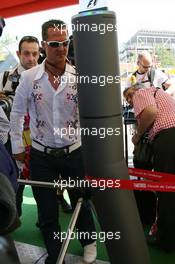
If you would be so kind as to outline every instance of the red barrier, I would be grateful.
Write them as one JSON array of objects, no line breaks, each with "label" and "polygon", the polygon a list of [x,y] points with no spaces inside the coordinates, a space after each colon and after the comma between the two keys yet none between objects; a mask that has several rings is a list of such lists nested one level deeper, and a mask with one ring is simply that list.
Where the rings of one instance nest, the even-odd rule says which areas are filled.
[{"label": "red barrier", "polygon": [[175,174],[164,173],[162,172],[158,172],[147,170],[132,168],[128,168],[128,171],[129,175],[143,178],[151,180],[166,181],[174,182],[175,184]]},{"label": "red barrier", "polygon": [[86,179],[90,181],[93,188],[93,182],[96,181],[98,187],[101,187],[102,180],[103,181],[105,188],[111,188],[127,190],[140,190],[149,191],[170,192],[175,192],[175,175],[173,174],[157,172],[140,169],[131,168],[127,168],[130,176],[135,176],[141,178],[148,179],[146,180],[126,180],[114,178],[102,178],[98,177],[86,176]]}]

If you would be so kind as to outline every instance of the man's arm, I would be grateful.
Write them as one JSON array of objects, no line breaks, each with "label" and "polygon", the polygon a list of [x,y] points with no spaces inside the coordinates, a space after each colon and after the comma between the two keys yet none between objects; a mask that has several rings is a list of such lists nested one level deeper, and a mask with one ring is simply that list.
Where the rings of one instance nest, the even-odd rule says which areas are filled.
[{"label": "man's arm", "polygon": [[157,69],[155,70],[154,85],[156,87],[163,88],[165,90],[169,93],[168,91],[173,87],[171,86],[174,86],[172,81],[166,73],[161,71],[162,70]]},{"label": "man's arm", "polygon": [[28,95],[28,88],[27,81],[21,77],[20,83],[16,91],[13,104],[12,109],[10,116],[10,126],[11,130],[10,132],[12,148],[12,152],[14,156],[15,159],[23,162],[25,157],[25,149],[23,143],[22,137],[24,121],[24,115],[25,115],[27,111],[28,99],[27,101]]},{"label": "man's arm", "polygon": [[[174,88],[172,82],[169,79],[161,85],[163,86],[164,90],[167,90],[167,93],[168,91],[171,87]],[[168,89],[168,90],[167,90]]]},{"label": "man's arm", "polygon": [[137,129],[137,133],[133,136],[132,140],[133,144],[137,144],[140,139],[145,132],[151,127],[155,120],[157,113],[157,108],[154,106],[149,106],[145,108],[140,115],[139,122]]},{"label": "man's arm", "polygon": [[166,93],[167,93],[173,97],[175,100],[175,84],[173,83],[169,80],[162,85],[165,87]]},{"label": "man's arm", "polygon": [[9,130],[10,130],[10,124],[8,119],[1,106],[0,107],[0,140],[4,145],[7,142]]}]

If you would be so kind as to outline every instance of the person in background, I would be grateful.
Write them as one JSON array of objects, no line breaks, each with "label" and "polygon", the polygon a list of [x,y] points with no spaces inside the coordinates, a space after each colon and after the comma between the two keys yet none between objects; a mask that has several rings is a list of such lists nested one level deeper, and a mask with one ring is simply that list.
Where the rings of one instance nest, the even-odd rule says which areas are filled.
[{"label": "person in background", "polygon": [[138,54],[137,63],[137,70],[134,72],[128,77],[126,87],[129,87],[131,83],[133,85],[137,83],[137,84],[141,84],[146,88],[152,86],[156,87],[161,88],[168,91],[168,89],[172,86],[172,82],[171,81],[165,73],[160,70],[153,67],[153,60],[150,53],[148,51],[144,51]]},{"label": "person in background", "polygon": [[[142,88],[138,85],[125,88],[123,95],[127,102],[134,108],[135,116],[138,122],[137,130],[132,139],[133,144],[136,145],[147,130],[149,139],[152,144],[153,156],[153,165],[154,171],[166,173],[175,174],[175,100],[162,89],[156,89],[154,86],[146,89]],[[158,199],[157,214],[157,231],[156,235],[148,238],[148,242],[155,245],[168,252],[175,250],[175,228],[174,224],[175,220],[175,192],[157,192]]]},{"label": "person in background", "polygon": [[[37,65],[39,56],[39,42],[37,38],[33,36],[23,36],[19,42],[17,54],[19,61],[18,65],[11,71],[7,71],[3,73],[0,77],[0,99],[3,100],[9,101],[8,107],[11,108],[16,89],[19,84],[20,77],[22,72],[31,68]],[[30,138],[29,123],[28,121],[29,117],[26,113],[25,119],[25,123],[23,135],[24,142],[26,150],[26,156],[29,157],[29,153],[31,142]],[[23,193],[25,185],[19,185],[19,187],[16,196],[16,200],[18,215],[21,216],[22,214],[22,209]],[[25,170],[22,169],[22,164],[17,163],[21,170],[20,177],[23,178],[29,178],[28,162],[28,158],[26,158],[25,163]],[[11,149],[10,138],[6,145],[7,150],[11,155]],[[11,109],[6,110],[6,112],[9,113]]]},{"label": "person in background", "polygon": [[21,73],[25,70],[27,70],[37,65],[38,64],[39,52],[39,42],[37,38],[33,36],[25,36],[19,41],[18,50],[16,53],[19,59],[19,63],[17,65],[14,70],[3,72],[0,76],[0,87],[1,95],[5,94],[6,91],[11,92],[15,92],[17,86],[18,86]]},{"label": "person in background", "polygon": [[[127,80],[126,87],[130,87],[135,84],[142,85],[142,87],[146,89],[150,87],[156,87],[167,91],[170,95],[175,88],[172,82],[168,77],[167,74],[158,69],[154,67],[153,59],[151,55],[148,51],[145,50],[138,54],[137,61],[137,70],[130,75]],[[139,210],[140,215],[143,224],[153,224],[155,219],[156,205],[157,198],[154,192],[148,192],[134,191],[134,192]],[[143,169],[148,170],[152,170],[152,165],[143,163],[138,161],[134,154],[133,159],[133,164],[135,168]],[[137,130],[135,122],[132,126],[133,132]],[[130,109],[130,111],[133,115],[133,109]]]},{"label": "person in background", "polygon": [[[14,263],[19,264],[20,262],[15,248],[14,243],[8,233],[14,231],[21,224],[17,216],[17,212],[15,204],[15,192],[18,186],[17,183],[17,179],[16,170],[13,162],[4,145],[7,142],[9,130],[10,128],[9,121],[0,105],[0,195],[0,237],[0,258],[2,263],[7,263],[11,264]],[[2,35],[3,29],[5,25],[4,19],[0,16],[0,36]]]},{"label": "person in background", "polygon": [[74,51],[73,40],[73,36],[71,36],[73,35],[69,36],[69,42],[70,40],[69,44],[68,55],[67,56],[68,60],[71,65],[75,66],[75,62]]},{"label": "person in background", "polygon": [[18,184],[17,183],[17,175],[15,167],[13,162],[11,158],[4,145],[7,142],[9,130],[10,130],[10,123],[8,119],[1,106],[0,107],[0,173],[7,176],[8,180],[9,179],[13,186],[15,191],[17,191]]}]

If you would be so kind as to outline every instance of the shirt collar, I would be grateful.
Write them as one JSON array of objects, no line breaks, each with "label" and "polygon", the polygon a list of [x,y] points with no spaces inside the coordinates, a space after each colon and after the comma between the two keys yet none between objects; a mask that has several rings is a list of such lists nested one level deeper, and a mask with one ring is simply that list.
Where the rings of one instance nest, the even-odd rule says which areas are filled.
[{"label": "shirt collar", "polygon": [[17,68],[18,75],[19,74],[20,74],[24,71],[26,70],[24,68],[20,63]]},{"label": "shirt collar", "polygon": [[64,75],[66,73],[75,75],[75,67],[71,65],[68,63],[66,63],[66,65]]},{"label": "shirt collar", "polygon": [[[45,60],[40,64],[38,65],[38,69],[37,73],[35,77],[35,80],[38,80],[46,73],[45,68]],[[71,74],[75,75],[75,68],[71,65],[68,63],[66,63],[65,72],[64,71],[63,75],[69,73],[67,74]]]},{"label": "shirt collar", "polygon": [[39,80],[45,73],[45,60],[40,64],[38,66],[38,70],[34,80]]}]

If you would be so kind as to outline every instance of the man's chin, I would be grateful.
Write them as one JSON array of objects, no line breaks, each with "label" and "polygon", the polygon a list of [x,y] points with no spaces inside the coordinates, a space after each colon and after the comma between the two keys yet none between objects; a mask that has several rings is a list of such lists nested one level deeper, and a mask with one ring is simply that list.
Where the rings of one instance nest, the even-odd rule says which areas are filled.
[{"label": "man's chin", "polygon": [[57,63],[61,63],[61,64],[65,62],[66,62],[66,60],[65,56],[59,56],[55,57],[56,64]]},{"label": "man's chin", "polygon": [[36,66],[36,64],[30,64],[26,66],[26,70],[29,69],[34,68],[32,67]]}]

